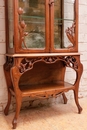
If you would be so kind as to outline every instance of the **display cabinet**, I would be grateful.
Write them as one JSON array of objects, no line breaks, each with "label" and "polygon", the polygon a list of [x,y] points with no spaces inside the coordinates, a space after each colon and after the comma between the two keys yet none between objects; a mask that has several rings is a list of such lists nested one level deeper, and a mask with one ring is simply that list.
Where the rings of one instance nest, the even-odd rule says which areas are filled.
[{"label": "display cabinet", "polygon": [[[4,112],[6,116],[8,114],[9,108],[11,101],[11,95],[14,95],[16,99],[16,110],[15,115],[12,122],[14,128],[16,128],[18,118],[22,102],[22,98],[28,96],[28,97],[43,98],[55,97],[61,94],[63,97],[65,103],[67,103],[67,99],[64,92],[71,90],[73,90],[74,94],[75,101],[78,109],[78,113],[81,113],[82,109],[80,105],[79,106],[78,96],[79,84],[81,76],[83,69],[83,67],[80,61],[80,53],[78,53],[78,0],[5,0],[6,34],[6,62],[4,65],[4,70],[7,84],[8,92],[8,101]],[[65,75],[67,66],[68,67],[74,70],[76,74],[75,82],[73,83],[65,82]]]}]

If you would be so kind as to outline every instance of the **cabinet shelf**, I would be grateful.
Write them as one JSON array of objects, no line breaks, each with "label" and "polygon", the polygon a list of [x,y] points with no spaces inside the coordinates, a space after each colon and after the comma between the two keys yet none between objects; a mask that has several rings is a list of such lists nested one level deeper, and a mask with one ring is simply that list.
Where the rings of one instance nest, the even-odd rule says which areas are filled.
[{"label": "cabinet shelf", "polygon": [[[21,17],[25,22],[27,24],[45,24],[45,18],[44,17],[34,16],[29,16],[25,15],[27,16],[23,15]],[[64,21],[69,22],[74,22],[74,19],[67,19],[59,18],[55,18],[54,20],[54,24],[57,25],[62,25],[63,20]]]},{"label": "cabinet shelf", "polygon": [[51,94],[55,93],[53,94],[58,94],[58,93],[63,91],[66,90],[64,91],[68,90],[67,91],[75,88],[74,87],[72,84],[66,82],[60,81],[56,82],[58,83],[48,83],[36,85],[23,85],[19,86],[19,87],[22,92],[23,96],[29,95],[27,96],[37,95],[38,93],[39,97],[41,95],[45,96],[43,95],[48,94],[50,93]]},{"label": "cabinet shelf", "polygon": [[[41,24],[39,25],[44,24],[45,24],[45,20],[44,22],[38,21],[40,22],[32,21],[34,22],[30,21],[25,21],[26,24]],[[62,23],[58,23],[56,22],[53,24],[58,25],[62,25]]]},{"label": "cabinet shelf", "polygon": [[[45,19],[45,17],[39,16],[33,16],[25,15],[21,15],[21,18],[25,19],[29,18],[38,19]],[[63,18],[56,18],[53,20],[58,20],[58,21],[62,20],[67,21],[74,21],[74,19],[70,19],[69,17],[69,19]]]}]

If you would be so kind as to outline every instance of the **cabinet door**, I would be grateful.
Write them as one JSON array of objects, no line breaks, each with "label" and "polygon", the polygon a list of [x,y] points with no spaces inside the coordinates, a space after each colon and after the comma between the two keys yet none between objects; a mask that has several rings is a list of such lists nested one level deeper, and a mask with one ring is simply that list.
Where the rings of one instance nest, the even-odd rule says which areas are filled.
[{"label": "cabinet door", "polygon": [[6,35],[7,47],[8,45],[8,52],[11,52],[10,50],[12,50],[12,54],[13,53],[19,53],[38,52],[74,52],[78,51],[78,0],[5,0],[6,6],[6,26],[7,30]]},{"label": "cabinet door", "polygon": [[51,11],[51,31],[52,29],[50,37],[51,41],[51,51],[54,52],[64,52],[77,51],[78,35],[77,37],[78,30],[77,32],[78,28],[78,0],[54,0],[52,5],[51,6],[50,13]]},{"label": "cabinet door", "polygon": [[49,11],[48,0],[18,0],[18,4],[19,10],[18,8],[19,18],[19,45],[20,43],[19,48],[21,48],[22,51],[27,52],[48,52],[49,50],[49,34],[48,36],[49,32]]}]

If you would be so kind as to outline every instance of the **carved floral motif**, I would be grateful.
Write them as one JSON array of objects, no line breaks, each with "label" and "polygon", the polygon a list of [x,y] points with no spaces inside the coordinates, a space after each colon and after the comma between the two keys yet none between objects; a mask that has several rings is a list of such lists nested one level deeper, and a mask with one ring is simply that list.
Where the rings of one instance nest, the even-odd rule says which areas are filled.
[{"label": "carved floral motif", "polygon": [[78,64],[76,60],[77,59],[72,56],[63,56],[65,57],[60,57],[60,59],[61,59],[66,63],[64,64],[68,67],[70,67],[76,70],[77,68],[78,70]]},{"label": "carved floral motif", "polygon": [[74,46],[75,42],[75,29],[76,25],[75,22],[74,22],[71,27],[68,27],[65,32],[66,32],[66,34],[68,38],[73,45],[67,47],[69,48],[73,46]]},{"label": "carved floral motif", "polygon": [[41,60],[41,58],[31,58],[33,59],[24,58],[21,62],[19,68],[20,73],[22,73],[33,68],[33,64]]},{"label": "carved floral motif", "polygon": [[78,64],[76,60],[73,56],[64,56],[58,57],[60,56],[56,56],[54,57],[45,57],[31,58],[32,59],[28,58],[24,58],[21,62],[19,68],[20,73],[23,73],[27,71],[28,70],[33,69],[33,65],[37,62],[43,61],[44,62],[48,64],[50,64],[54,63],[59,60],[62,60],[68,68],[69,67],[70,67],[74,69],[78,69]]},{"label": "carved floral motif", "polygon": [[22,43],[26,49],[27,47],[25,42],[25,38],[28,34],[28,32],[25,32],[26,26],[27,26],[24,21],[23,19],[22,21],[20,15],[23,14],[23,9],[20,7],[18,11],[19,17],[19,27],[20,41],[20,49],[22,47]]}]

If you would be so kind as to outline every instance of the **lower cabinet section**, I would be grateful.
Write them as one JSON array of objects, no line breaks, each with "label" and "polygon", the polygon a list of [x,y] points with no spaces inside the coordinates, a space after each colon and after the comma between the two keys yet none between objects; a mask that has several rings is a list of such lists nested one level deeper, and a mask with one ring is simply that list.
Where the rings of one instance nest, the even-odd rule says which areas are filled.
[{"label": "lower cabinet section", "polygon": [[[16,110],[15,115],[12,122],[13,126],[14,130],[15,129],[17,125],[17,121],[19,114],[22,102],[22,98],[28,96],[28,97],[45,98],[55,97],[58,95],[62,94],[64,101],[65,105],[67,103],[67,99],[64,93],[70,90],[73,90],[75,101],[78,109],[78,113],[81,113],[82,109],[80,105],[79,106],[78,95],[79,84],[81,76],[83,69],[83,67],[80,61],[80,54],[78,53],[57,53],[49,54],[51,53],[46,54],[42,53],[41,54],[37,53],[39,54],[6,54],[7,61],[6,62],[4,66],[4,70],[7,84],[8,90],[8,101],[6,107],[4,111],[5,115],[8,115],[9,108],[11,101],[11,96],[14,95],[15,95],[16,101]],[[73,69],[76,73],[76,78],[74,83],[72,84],[69,83],[64,81],[65,77],[66,69],[66,67],[69,67]]]}]

